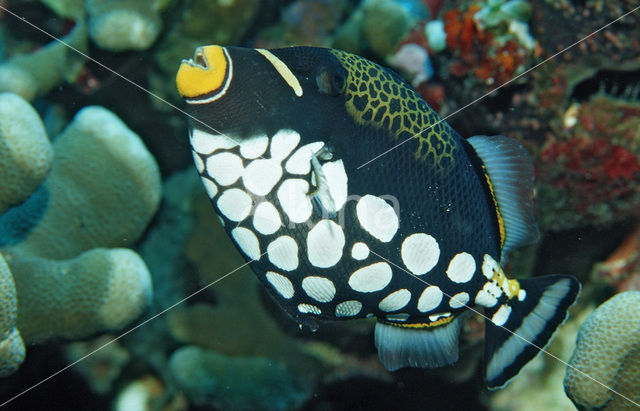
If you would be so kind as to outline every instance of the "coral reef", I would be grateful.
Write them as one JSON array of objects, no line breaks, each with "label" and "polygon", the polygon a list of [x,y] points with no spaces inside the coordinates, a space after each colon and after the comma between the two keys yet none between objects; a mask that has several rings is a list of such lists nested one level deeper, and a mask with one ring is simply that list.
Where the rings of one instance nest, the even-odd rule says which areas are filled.
[{"label": "coral reef", "polygon": [[633,409],[637,406],[629,401],[640,402],[640,291],[628,291],[616,295],[598,307],[581,326],[576,343],[576,348],[570,360],[564,382],[565,392],[579,409],[595,409],[610,410]]},{"label": "coral reef", "polygon": [[[15,284],[18,305],[17,327],[26,343],[40,342],[57,338],[77,339],[90,336],[101,331],[120,329],[148,308],[152,292],[150,275],[144,262],[134,250],[115,248],[129,245],[139,237],[158,207],[160,196],[160,178],[157,166],[137,135],[127,128],[115,115],[102,107],[88,107],[81,110],[53,144],[54,160],[44,182],[21,204],[10,208],[0,216],[0,249]],[[30,149],[42,151],[35,155],[29,150],[22,150],[26,157],[18,160],[24,163],[49,156],[50,146],[41,142]],[[13,95],[15,117],[24,119],[25,102]],[[8,188],[21,184],[20,175],[1,173],[15,179],[6,181]],[[30,128],[13,127],[12,133],[30,132]],[[10,306],[3,306],[3,316],[11,318]],[[3,161],[3,167],[14,165]]]},{"label": "coral reef", "polygon": [[640,103],[629,102],[600,93],[581,103],[572,105],[564,116],[562,126],[556,126],[557,132],[546,141],[540,153],[538,179],[540,207],[543,211],[542,224],[559,229],[591,224],[596,225],[610,224],[633,215],[637,215],[640,197],[637,187],[640,182],[640,145],[637,138],[637,131],[640,126]]}]

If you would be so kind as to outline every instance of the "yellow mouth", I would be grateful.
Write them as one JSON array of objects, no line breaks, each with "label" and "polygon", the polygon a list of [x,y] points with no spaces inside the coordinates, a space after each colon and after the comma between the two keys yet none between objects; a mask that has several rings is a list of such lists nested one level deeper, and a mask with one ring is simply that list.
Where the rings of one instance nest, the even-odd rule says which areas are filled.
[{"label": "yellow mouth", "polygon": [[223,47],[214,45],[212,46],[205,46],[197,48],[192,59],[182,60],[176,78],[176,83],[178,91],[183,98],[193,98],[211,93],[220,88],[226,89],[231,76],[228,74],[230,67],[230,63]]}]

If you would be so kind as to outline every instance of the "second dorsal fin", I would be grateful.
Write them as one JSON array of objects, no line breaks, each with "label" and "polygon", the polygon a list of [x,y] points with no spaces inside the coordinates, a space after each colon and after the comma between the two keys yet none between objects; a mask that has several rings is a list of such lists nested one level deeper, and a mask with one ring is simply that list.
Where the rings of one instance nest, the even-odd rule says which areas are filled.
[{"label": "second dorsal fin", "polygon": [[504,237],[502,241],[502,254],[511,249],[537,241],[539,237],[539,233],[535,219],[533,205],[534,171],[532,161],[527,151],[517,140],[500,135],[494,136],[480,136],[472,136],[467,140],[474,149],[482,162],[498,209],[498,216],[504,226]]}]

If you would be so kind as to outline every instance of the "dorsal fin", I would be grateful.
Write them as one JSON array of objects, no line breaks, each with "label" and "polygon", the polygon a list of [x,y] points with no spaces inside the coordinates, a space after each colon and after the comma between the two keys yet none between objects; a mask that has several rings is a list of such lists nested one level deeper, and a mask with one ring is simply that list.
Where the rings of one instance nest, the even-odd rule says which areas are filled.
[{"label": "dorsal fin", "polygon": [[467,140],[472,146],[483,163],[498,210],[498,217],[504,225],[504,237],[502,241],[502,258],[508,250],[537,241],[539,237],[539,232],[535,220],[533,205],[534,171],[532,161],[526,149],[516,140],[500,135],[495,136],[473,136]]}]

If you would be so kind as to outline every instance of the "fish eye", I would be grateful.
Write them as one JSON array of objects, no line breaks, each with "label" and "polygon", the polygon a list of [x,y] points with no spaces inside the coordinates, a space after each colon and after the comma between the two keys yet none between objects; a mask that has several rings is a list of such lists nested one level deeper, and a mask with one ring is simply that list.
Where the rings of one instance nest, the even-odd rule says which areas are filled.
[{"label": "fish eye", "polygon": [[346,74],[342,68],[338,69],[324,67],[321,68],[316,76],[316,80],[318,88],[321,92],[331,96],[336,96],[343,93],[346,85]]}]

